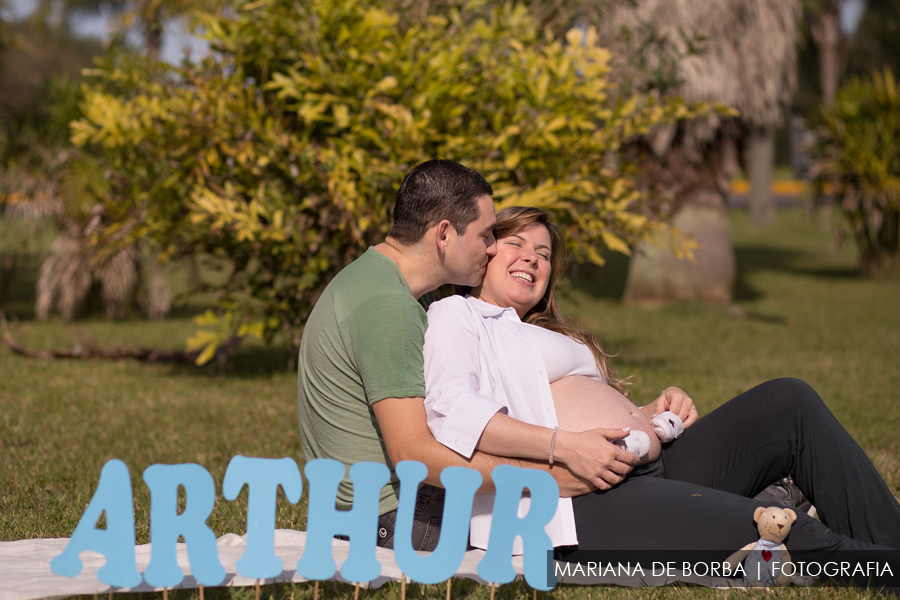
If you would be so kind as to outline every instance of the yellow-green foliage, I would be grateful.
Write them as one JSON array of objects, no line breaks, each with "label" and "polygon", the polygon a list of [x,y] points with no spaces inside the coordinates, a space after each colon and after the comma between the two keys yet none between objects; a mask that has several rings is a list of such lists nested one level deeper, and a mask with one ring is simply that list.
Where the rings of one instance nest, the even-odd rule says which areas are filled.
[{"label": "yellow-green foliage", "polygon": [[[74,141],[95,149],[110,172],[113,191],[97,244],[144,237],[155,239],[169,256],[200,251],[227,256],[235,266],[222,298],[232,303],[230,324],[260,323],[267,339],[281,330],[294,345],[319,292],[341,268],[386,234],[393,200],[405,171],[421,161],[437,157],[457,160],[481,172],[493,185],[499,205],[526,204],[550,209],[566,231],[575,259],[599,262],[602,246],[624,252],[637,241],[651,235],[675,240],[654,202],[636,190],[634,161],[619,150],[624,141],[660,123],[692,116],[706,107],[689,108],[679,101],[658,102],[646,97],[611,100],[607,83],[609,52],[597,46],[594,30],[573,30],[561,41],[540,30],[525,7],[468,2],[422,22],[400,27],[397,16],[357,0],[261,0],[232,6],[199,19],[215,50],[211,58],[151,80],[110,68],[96,72],[107,81],[87,91],[83,119],[73,124]],[[222,335],[195,338],[194,347],[213,348]],[[127,82],[134,92],[116,95],[107,92],[113,82]]]},{"label": "yellow-green foliage", "polygon": [[822,110],[823,123],[818,130],[820,155],[815,164],[816,181],[821,191],[828,183],[838,195],[842,211],[847,218],[859,249],[862,269],[869,274],[894,271],[900,273],[900,90],[890,70],[886,68],[883,72],[874,72],[870,78],[853,78],[839,90],[832,104],[824,106]]}]

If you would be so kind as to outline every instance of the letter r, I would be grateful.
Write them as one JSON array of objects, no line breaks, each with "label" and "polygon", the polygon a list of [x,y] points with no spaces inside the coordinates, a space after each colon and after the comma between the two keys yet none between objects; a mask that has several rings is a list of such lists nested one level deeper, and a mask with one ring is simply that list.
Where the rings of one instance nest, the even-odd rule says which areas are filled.
[{"label": "letter r", "polygon": [[[150,523],[151,549],[151,560],[144,574],[145,581],[153,586],[172,587],[180,584],[184,575],[176,561],[176,548],[179,535],[183,536],[186,544],[192,573],[197,582],[210,586],[218,585],[224,580],[226,573],[219,561],[215,535],[206,523],[215,504],[215,484],[209,472],[199,464],[184,464],[172,465],[154,464],[145,469],[143,476],[151,495]],[[185,488],[186,504],[182,514],[178,514],[178,486]]]},{"label": "letter r", "polygon": [[[496,494],[487,551],[477,567],[479,576],[486,580],[498,583],[507,583],[516,576],[511,563],[512,548],[515,537],[521,534],[524,548],[523,564],[526,581],[534,589],[547,591],[553,588],[555,581],[547,581],[552,573],[547,567],[547,557],[553,549],[551,541],[544,528],[557,512],[559,500],[559,488],[553,477],[544,471],[501,465],[493,469],[492,478],[495,484]],[[518,509],[525,487],[531,492],[530,504],[527,514],[523,518],[518,518]]]}]

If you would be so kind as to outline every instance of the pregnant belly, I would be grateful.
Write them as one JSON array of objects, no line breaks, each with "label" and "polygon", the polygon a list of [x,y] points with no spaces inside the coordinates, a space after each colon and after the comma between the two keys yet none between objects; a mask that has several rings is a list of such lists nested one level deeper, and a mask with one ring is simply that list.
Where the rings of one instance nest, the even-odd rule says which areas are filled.
[{"label": "pregnant belly", "polygon": [[609,385],[591,378],[580,376],[571,376],[557,380],[550,385],[560,429],[575,432],[598,428],[619,428],[628,427],[632,430],[642,430],[651,438],[651,448],[649,453],[640,463],[656,461],[661,451],[661,445],[646,416],[627,398]]}]

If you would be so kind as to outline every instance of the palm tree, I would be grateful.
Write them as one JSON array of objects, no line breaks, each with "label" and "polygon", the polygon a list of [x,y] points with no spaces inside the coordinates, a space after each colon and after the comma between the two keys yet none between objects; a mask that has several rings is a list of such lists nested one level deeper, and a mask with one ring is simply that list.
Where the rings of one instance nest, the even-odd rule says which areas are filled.
[{"label": "palm tree", "polygon": [[[726,211],[727,177],[738,169],[742,147],[744,163],[759,164],[759,155],[768,152],[774,130],[790,103],[795,86],[797,22],[800,16],[800,0],[710,0],[700,3],[689,0],[638,0],[633,7],[621,7],[605,24],[611,40],[619,27],[643,21],[682,49],[677,67],[683,82],[680,91],[686,100],[723,102],[741,112],[739,118],[717,116],[656,131],[645,140],[646,148],[673,198],[673,223],[683,232],[694,236],[699,244],[694,263],[677,259],[671,251],[646,244],[640,246],[630,265],[624,300],[646,302],[696,298],[719,302],[731,302],[736,267]],[[704,52],[691,52],[684,32],[693,32],[705,41]],[[633,56],[636,50],[623,41],[612,44],[618,56]]]},{"label": "palm tree", "polygon": [[804,0],[804,10],[810,23],[810,32],[818,50],[819,66],[819,77],[822,99],[828,105],[833,101],[847,57],[849,46],[848,36],[842,30],[840,23],[841,0]]},{"label": "palm tree", "polygon": [[[102,50],[99,41],[73,39],[68,30],[66,19],[50,22],[40,8],[27,22],[17,24],[14,29],[16,45],[5,54],[9,60],[0,74],[0,135],[0,211],[4,215],[2,236],[9,234],[9,222],[16,220],[17,243],[7,253],[0,272],[0,303],[4,299],[14,277],[17,263],[32,239],[52,222],[61,232],[44,260],[37,285],[36,316],[44,319],[54,307],[66,318],[73,318],[81,311],[94,282],[98,285],[109,318],[121,318],[134,299],[140,280],[142,253],[135,247],[122,249],[106,259],[89,250],[90,228],[98,216],[91,209],[105,192],[106,181],[103,173],[84,151],[73,148],[69,140],[69,122],[79,117],[79,84],[74,78]],[[169,311],[169,291],[158,262],[152,259],[147,268],[145,309],[151,317],[160,318]]]}]

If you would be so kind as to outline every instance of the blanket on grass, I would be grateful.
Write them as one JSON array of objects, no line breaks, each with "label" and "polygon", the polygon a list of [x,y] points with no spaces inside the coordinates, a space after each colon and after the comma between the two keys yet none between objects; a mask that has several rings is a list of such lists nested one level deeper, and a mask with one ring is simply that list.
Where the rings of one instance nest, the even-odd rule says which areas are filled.
[{"label": "blanket on grass", "polygon": [[[97,570],[107,561],[103,555],[89,551],[82,552],[83,570],[77,577],[71,578],[56,575],[50,571],[50,561],[62,552],[68,543],[69,538],[0,541],[0,600],[22,600],[108,593],[111,588],[97,579]],[[637,587],[666,585],[680,581],[712,587],[742,587],[740,580],[695,575],[630,577],[607,575],[572,575],[559,577],[559,583],[590,585],[602,584]],[[283,562],[286,568],[279,577],[262,580],[261,584],[288,582],[299,583],[309,581],[296,572],[295,566],[304,552],[306,537],[305,531],[275,530],[275,553]],[[257,581],[238,574],[236,563],[245,551],[246,538],[235,534],[226,534],[217,540],[218,556],[227,574],[222,586],[255,586]],[[380,577],[363,585],[372,589],[391,581],[400,581],[401,573],[392,550],[378,548],[375,555],[382,566]],[[486,552],[480,550],[469,550],[454,577],[471,579],[482,582],[477,572],[477,565]],[[198,588],[198,584],[191,575],[186,544],[177,544],[177,563],[185,574],[184,581],[176,589]],[[339,573],[340,567],[348,557],[349,542],[334,540],[332,553],[339,570],[332,579],[344,582]],[[137,568],[142,573],[150,562],[151,544],[135,546]],[[114,593],[163,591],[143,582],[134,588],[113,588]],[[522,557],[512,557],[513,568],[520,577],[523,572]]]}]

